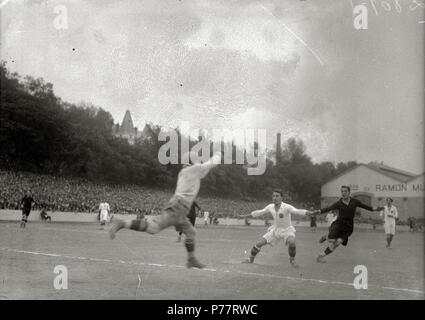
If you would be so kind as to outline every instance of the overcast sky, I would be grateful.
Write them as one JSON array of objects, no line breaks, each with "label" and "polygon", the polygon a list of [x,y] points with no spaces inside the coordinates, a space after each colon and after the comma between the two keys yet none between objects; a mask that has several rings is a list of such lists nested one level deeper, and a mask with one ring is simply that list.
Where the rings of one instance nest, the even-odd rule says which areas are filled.
[{"label": "overcast sky", "polygon": [[[386,11],[380,0],[376,0],[376,12],[369,1],[343,0],[304,1],[294,0],[229,0],[225,1],[179,0],[152,1],[86,0],[53,1],[33,0],[1,0],[1,57],[11,71],[43,78],[54,85],[55,93],[64,100],[72,103],[89,102],[110,112],[117,123],[121,121],[127,108],[132,112],[134,122],[140,128],[147,122],[175,126],[183,120],[189,121],[192,127],[211,128],[267,128],[269,147],[274,147],[276,132],[281,131],[284,140],[292,136],[301,137],[314,161],[383,161],[388,165],[418,173],[424,172],[424,7],[414,5],[413,0],[398,0],[400,7],[396,8],[393,0],[388,0],[392,10]],[[369,9],[369,30],[356,30],[353,26],[353,5],[364,1]],[[68,16],[68,29],[55,30],[54,19],[59,15],[53,11],[56,5],[65,5]]]}]

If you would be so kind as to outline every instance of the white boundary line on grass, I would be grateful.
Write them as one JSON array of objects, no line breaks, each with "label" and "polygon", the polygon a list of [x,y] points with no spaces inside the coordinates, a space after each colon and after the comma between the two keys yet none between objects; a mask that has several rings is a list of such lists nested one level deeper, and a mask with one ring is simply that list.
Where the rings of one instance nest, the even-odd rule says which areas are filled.
[{"label": "white boundary line on grass", "polygon": [[[47,230],[58,231],[80,232],[81,233],[89,233],[101,235],[103,234],[109,237],[107,233],[105,232],[110,228],[106,228],[103,230],[99,229],[95,230],[72,229],[58,228],[50,227],[46,227],[48,228],[41,228],[37,230],[42,230],[43,232]],[[207,238],[197,237],[196,241],[221,242],[227,242],[231,243],[240,242],[246,242],[246,240],[234,239],[225,239]],[[170,236],[164,236],[156,234],[154,238],[171,239],[177,239],[177,236],[174,237]],[[31,228],[35,228],[32,225]]]},{"label": "white boundary line on grass", "polygon": [[[84,260],[98,262],[118,263],[132,265],[137,265],[157,267],[164,267],[172,269],[180,269],[185,268],[184,266],[155,263],[139,262],[132,262],[120,260],[115,260],[95,258],[75,256],[66,255],[31,251],[0,247],[0,251],[37,255],[52,257],[59,257],[78,260]],[[353,283],[349,283],[337,281],[332,281],[309,278],[303,278],[261,273],[224,270],[209,268],[205,268],[198,271],[205,272],[230,273],[247,276],[264,277],[282,279],[296,281],[306,281],[324,284],[333,284],[354,287]],[[424,291],[405,288],[386,287],[374,285],[373,287],[377,287],[379,289],[394,291],[401,291],[411,293],[425,295]]]}]

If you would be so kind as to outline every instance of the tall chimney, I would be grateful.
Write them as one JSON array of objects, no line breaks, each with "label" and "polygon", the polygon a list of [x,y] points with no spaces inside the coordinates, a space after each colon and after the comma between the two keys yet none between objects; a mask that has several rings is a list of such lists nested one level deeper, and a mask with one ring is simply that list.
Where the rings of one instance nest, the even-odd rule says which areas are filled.
[{"label": "tall chimney", "polygon": [[281,132],[277,133],[276,151],[276,164],[282,163],[281,162],[282,158],[281,141]]}]

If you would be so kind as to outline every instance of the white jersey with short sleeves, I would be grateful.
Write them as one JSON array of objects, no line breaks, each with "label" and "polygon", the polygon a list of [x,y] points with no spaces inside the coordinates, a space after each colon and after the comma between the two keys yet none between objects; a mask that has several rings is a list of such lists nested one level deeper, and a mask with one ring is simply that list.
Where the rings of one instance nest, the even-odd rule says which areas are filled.
[{"label": "white jersey with short sleeves", "polygon": [[398,212],[396,207],[394,206],[390,206],[392,207],[385,206],[383,211],[381,211],[380,216],[384,216],[384,229],[386,234],[390,234],[394,235],[396,230],[396,218],[398,218]]},{"label": "white jersey with short sleeves", "polygon": [[390,209],[388,206],[385,206],[383,211],[381,211],[380,216],[384,216],[384,221],[387,222],[391,222],[395,221],[395,218],[398,218],[398,212],[396,207],[392,205]]},{"label": "white jersey with short sleeves", "polygon": [[251,212],[252,217],[257,217],[267,213],[270,213],[273,217],[273,225],[278,228],[282,228],[284,229],[288,228],[292,226],[291,219],[291,214],[306,215],[307,210],[301,209],[297,209],[291,205],[282,202],[277,212],[276,212],[274,203],[268,205],[264,209]]}]

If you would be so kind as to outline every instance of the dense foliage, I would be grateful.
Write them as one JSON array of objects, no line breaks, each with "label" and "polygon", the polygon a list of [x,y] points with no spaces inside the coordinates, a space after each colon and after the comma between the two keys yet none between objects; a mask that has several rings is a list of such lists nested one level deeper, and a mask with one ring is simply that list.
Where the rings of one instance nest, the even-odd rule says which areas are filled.
[{"label": "dense foliage", "polygon": [[[114,121],[110,113],[100,108],[82,103],[78,105],[66,103],[54,94],[52,84],[27,76],[23,78],[7,70],[3,62],[0,66],[1,88],[0,137],[0,169],[22,171],[55,175],[55,176],[84,178],[91,181],[118,184],[132,184],[169,189],[174,188],[180,165],[161,165],[157,157],[159,149],[164,142],[157,140],[161,127],[152,124],[148,125],[148,136],[138,139],[133,146],[124,139],[116,137],[111,133]],[[280,187],[287,193],[286,197],[293,201],[316,204],[320,201],[320,185],[355,164],[355,162],[335,164],[331,162],[315,164],[307,154],[304,142],[295,138],[289,138],[282,147],[282,154],[277,157],[277,161],[268,160],[265,174],[258,176],[248,176],[243,165],[227,165],[219,166],[212,171],[203,182],[201,193],[215,196],[250,200],[269,199],[272,188]],[[191,141],[192,146],[197,141]]]}]

